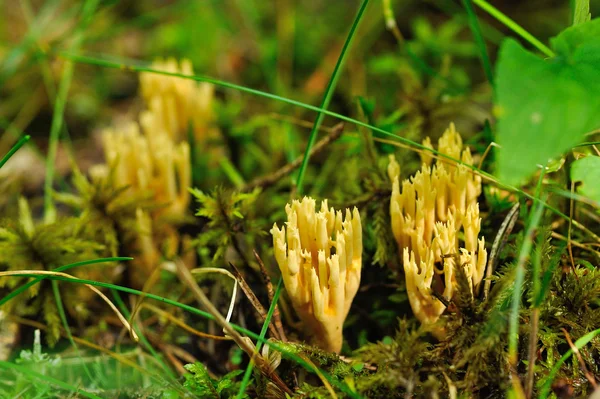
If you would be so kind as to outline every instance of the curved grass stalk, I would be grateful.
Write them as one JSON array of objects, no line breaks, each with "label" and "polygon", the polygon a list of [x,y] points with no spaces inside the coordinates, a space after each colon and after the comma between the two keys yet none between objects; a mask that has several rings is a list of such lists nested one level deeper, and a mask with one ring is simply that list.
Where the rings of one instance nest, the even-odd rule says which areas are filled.
[{"label": "curved grass stalk", "polygon": [[[56,272],[62,272],[68,270],[72,268],[95,264],[116,262],[121,261],[134,260],[130,257],[110,257],[108,258],[102,258],[78,262],[62,266],[53,270]],[[46,276],[35,276],[36,278],[17,288],[4,297],[0,299],[0,307],[9,301],[33,286],[38,283],[47,278]]]},{"label": "curved grass stalk", "polygon": [[[130,333],[135,342],[139,342],[139,337],[133,329],[127,320],[121,313],[110,299],[94,286],[89,284],[84,284],[104,300],[114,312],[119,319],[127,329]],[[8,271],[0,272],[0,277],[17,276],[23,273],[27,273],[28,275],[36,277],[41,275],[48,276],[59,276],[71,279],[76,277],[69,274],[62,272],[55,271],[37,270],[23,270],[19,271]]]},{"label": "curved grass stalk", "polygon": [[481,62],[486,76],[491,86],[494,87],[494,82],[491,63],[478,19],[473,7],[473,0],[463,0],[462,2],[467,14],[467,18],[475,41],[479,49]]},{"label": "curved grass stalk", "polygon": [[200,268],[192,269],[190,273],[198,275],[209,273],[218,273],[226,275],[234,280],[234,286],[232,296],[229,307],[228,312],[225,318],[226,321],[229,322],[231,318],[234,308],[237,293],[238,281],[232,273],[225,269],[219,268],[209,267],[204,268]]},{"label": "curved grass stalk", "polygon": [[0,168],[2,168],[7,161],[24,145],[29,141],[31,137],[28,135],[24,135],[26,136],[21,137],[18,141],[9,151],[0,161]]},{"label": "curved grass stalk", "polygon": [[173,315],[151,304],[144,303],[139,307],[145,308],[167,319],[179,327],[188,332],[199,337],[223,341],[231,341],[231,337],[223,336],[217,336],[210,334],[205,333],[201,331],[197,330],[183,322]]}]

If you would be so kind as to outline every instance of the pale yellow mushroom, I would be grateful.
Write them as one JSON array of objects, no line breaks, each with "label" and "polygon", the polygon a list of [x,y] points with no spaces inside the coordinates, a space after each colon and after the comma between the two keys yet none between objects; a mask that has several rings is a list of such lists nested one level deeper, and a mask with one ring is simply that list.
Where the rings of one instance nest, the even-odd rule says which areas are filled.
[{"label": "pale yellow mushroom", "polygon": [[176,144],[168,137],[153,130],[151,126],[144,126],[144,134],[141,133],[137,123],[132,122],[119,129],[108,129],[103,132],[102,139],[107,164],[115,168],[115,183],[117,187],[128,186],[133,192],[150,194],[157,203],[166,205],[159,213],[181,218],[186,211],[190,200],[190,195],[187,190],[191,185],[191,170],[189,145],[185,142]]},{"label": "pale yellow mushroom", "polygon": [[[142,123],[152,125],[153,129],[163,131],[175,142],[187,141],[188,130],[191,122],[196,141],[201,142],[216,131],[210,126],[214,118],[212,107],[214,95],[214,86],[205,82],[200,83],[191,79],[148,72],[142,72],[140,76],[140,89],[148,110],[142,112],[140,119]],[[175,59],[153,61],[152,69],[169,73],[190,76],[194,74],[191,62],[183,59],[179,64]]]},{"label": "pale yellow mushroom", "polygon": [[347,208],[344,217],[341,211],[328,208],[326,200],[322,202],[320,211],[316,213],[316,203],[314,199],[306,197],[300,201],[296,200],[286,206],[287,226],[279,229],[275,223],[272,229],[275,256],[283,277],[285,286],[294,307],[314,342],[323,349],[338,353],[341,349],[343,340],[342,333],[343,324],[360,283],[362,260],[362,231],[360,215],[356,208],[351,212]]},{"label": "pale yellow mushroom", "polygon": [[[422,169],[411,178],[399,183],[400,167],[392,155],[387,172],[393,184],[390,206],[392,230],[401,252],[409,301],[415,315],[422,323],[433,324],[445,310],[444,304],[432,295],[432,286],[438,273],[438,280],[443,281],[443,289],[438,293],[448,300],[452,298],[456,284],[455,267],[463,267],[474,291],[481,282],[487,260],[484,238],[478,239],[481,223],[477,198],[481,192],[481,178],[464,165],[457,165],[444,158],[438,158],[434,165],[432,156],[428,152],[421,155],[423,163]],[[438,141],[438,152],[472,165],[472,158],[469,148],[463,149],[462,140],[452,123]],[[427,137],[422,144],[426,147],[434,148]],[[462,229],[465,245],[459,243],[459,233]]]},{"label": "pale yellow mushroom", "polygon": [[[118,188],[126,186],[129,192],[142,198],[148,196],[159,207],[151,212],[138,208],[136,212],[136,225],[131,227],[137,232],[135,241],[136,259],[133,263],[131,278],[135,287],[142,287],[157,265],[169,239],[178,241],[178,235],[167,226],[160,224],[160,220],[180,220],[185,217],[190,200],[188,189],[191,185],[191,167],[189,146],[187,142],[176,143],[161,130],[156,130],[150,125],[143,126],[143,134],[138,123],[131,122],[118,128],[105,129],[102,133],[102,141],[107,165],[98,165],[91,172],[94,178],[99,178],[108,175],[110,168],[114,168],[114,185]],[[163,237],[160,251],[153,233],[153,225],[161,226],[158,230]]]}]

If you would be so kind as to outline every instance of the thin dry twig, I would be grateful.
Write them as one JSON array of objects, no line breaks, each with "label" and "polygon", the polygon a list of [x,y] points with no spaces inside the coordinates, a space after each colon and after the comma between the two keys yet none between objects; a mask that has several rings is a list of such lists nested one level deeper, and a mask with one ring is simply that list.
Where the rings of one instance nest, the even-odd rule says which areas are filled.
[{"label": "thin dry twig", "polygon": [[[269,303],[273,303],[274,291],[272,283],[265,266],[262,260],[256,250],[253,250],[254,255],[257,260],[259,264],[262,275],[266,285],[269,299]],[[281,314],[280,316],[279,306],[275,303],[274,311],[272,316],[273,322],[277,330],[278,339],[284,342],[287,342],[287,338],[285,334],[281,320]]]},{"label": "thin dry twig", "polygon": [[293,393],[274,370],[271,369],[269,362],[256,352],[251,340],[241,336],[227,321],[218,310],[206,296],[195,281],[190,271],[184,266],[182,262],[178,261],[176,263],[179,276],[184,284],[189,288],[196,299],[208,312],[230,337],[231,336],[238,346],[248,354],[259,370],[277,386],[281,391],[292,395]]},{"label": "thin dry twig", "polygon": [[[257,313],[261,321],[264,322],[266,320],[267,312],[247,283],[240,272],[232,262],[229,262],[230,266],[233,268],[235,276],[239,283],[242,290],[246,295],[252,305]],[[278,334],[271,322],[268,327],[270,332],[272,336],[278,339]]]},{"label": "thin dry twig", "polygon": [[511,209],[500,226],[492,247],[488,261],[485,276],[484,289],[483,296],[485,300],[488,296],[491,285],[491,281],[490,277],[492,276],[494,270],[497,257],[500,252],[506,243],[508,238],[514,227],[518,218],[518,212],[521,205],[517,202]]},{"label": "thin dry twig", "polygon": [[[302,164],[305,155],[301,155],[293,161],[285,165],[273,173],[256,179],[242,187],[240,191],[245,192],[250,191],[257,187],[266,188],[271,186],[284,177],[290,174]],[[325,149],[328,145],[339,138],[343,132],[344,125],[343,123],[339,123],[334,126],[329,134],[314,145],[310,153],[311,157]]]},{"label": "thin dry twig", "polygon": [[[392,191],[391,189],[378,189],[359,196],[354,199],[354,200],[344,204],[340,204],[339,207],[344,209],[349,208],[351,209],[355,207],[360,208],[368,204],[373,203],[379,201],[388,200],[391,195]],[[338,205],[337,203],[333,205]]]},{"label": "thin dry twig", "polygon": [[218,336],[210,334],[197,330],[180,320],[175,316],[153,305],[147,303],[141,304],[141,308],[145,308],[167,319],[179,327],[188,332],[192,334],[200,337],[205,338],[216,340],[231,340],[231,337],[225,336]]},{"label": "thin dry twig", "polygon": [[[581,243],[577,241],[573,240],[571,240],[572,245],[579,248],[590,252],[600,258],[600,252],[589,247],[597,246],[600,246],[600,244],[592,243]],[[559,239],[563,241],[567,241],[569,239],[559,233],[553,231],[551,234],[552,237],[555,238]]]},{"label": "thin dry twig", "polygon": [[500,148],[500,147],[497,143],[493,142],[491,142],[487,147],[482,156],[478,165],[478,169],[482,170],[482,166],[485,159],[489,153],[491,149],[491,148],[495,147]]},{"label": "thin dry twig", "polygon": [[588,370],[577,347],[573,343],[570,336],[565,328],[561,328],[569,345],[576,356],[578,360],[578,362],[584,373],[584,374],[594,389],[597,389],[597,383],[594,377]]}]

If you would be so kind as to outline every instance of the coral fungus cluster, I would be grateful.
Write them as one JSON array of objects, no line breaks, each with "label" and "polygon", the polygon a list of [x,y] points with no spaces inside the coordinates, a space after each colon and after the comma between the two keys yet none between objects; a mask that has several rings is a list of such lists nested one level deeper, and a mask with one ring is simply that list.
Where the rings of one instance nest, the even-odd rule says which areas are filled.
[{"label": "coral fungus cluster", "polygon": [[[443,289],[438,288],[441,295],[448,300],[452,298],[455,287],[455,267],[463,267],[473,289],[477,288],[482,279],[487,259],[483,238],[478,240],[481,222],[477,198],[481,192],[481,178],[475,174],[465,165],[455,164],[440,158],[434,164],[431,155],[422,156],[423,164],[422,169],[409,179],[404,180],[400,186],[400,167],[393,157],[389,159],[388,174],[393,183],[390,210],[393,234],[401,251],[409,300],[414,313],[422,323],[434,323],[445,310],[445,305],[431,294],[436,285],[434,281],[443,279]],[[469,165],[473,163],[469,148],[463,149],[462,140],[452,123],[438,141],[438,152]],[[459,244],[460,230],[464,233],[463,245]],[[426,138],[424,145],[432,148],[430,140]]]},{"label": "coral fungus cluster", "polygon": [[[145,127],[151,126],[153,130],[163,132],[174,142],[186,141],[189,128],[193,129],[195,141],[201,142],[215,132],[211,131],[211,122],[214,118],[212,109],[214,86],[206,82],[199,83],[189,79],[183,79],[179,77],[147,72],[140,74],[140,85],[141,93],[148,109],[142,112],[140,116],[141,124]],[[193,75],[192,63],[188,60],[182,60],[179,65],[175,59],[156,60],[152,65],[152,69],[172,74],[179,74],[189,76]]]},{"label": "coral fungus cluster", "polygon": [[[95,177],[107,176],[112,171],[115,187],[126,187],[130,195],[150,198],[156,207],[152,212],[139,208],[136,213],[136,227],[137,235],[136,250],[140,256],[134,263],[136,285],[141,285],[156,267],[162,251],[153,241],[154,226],[160,221],[171,243],[179,241],[175,230],[164,224],[180,221],[186,216],[190,200],[188,189],[192,184],[190,146],[187,133],[191,127],[197,144],[205,140],[212,118],[213,89],[211,85],[203,84],[179,77],[153,73],[143,73],[140,77],[140,89],[147,108],[140,113],[139,121],[130,121],[119,126],[106,129],[101,134],[106,164],[96,166],[92,172]],[[185,59],[180,65],[173,59],[165,61],[157,61],[152,65],[153,69],[171,73],[188,75],[193,74],[191,63]]]},{"label": "coral fungus cluster", "polygon": [[276,259],[280,267],[286,288],[295,309],[318,345],[327,351],[340,352],[342,344],[342,327],[360,283],[362,260],[362,231],[360,215],[356,208],[351,212],[347,209],[343,218],[342,212],[327,207],[327,201],[322,202],[320,211],[316,212],[315,199],[305,197],[301,202],[296,200],[286,206],[287,218],[287,232],[285,226],[280,229],[275,224],[272,231]]},{"label": "coral fungus cluster", "polygon": [[184,142],[176,144],[160,130],[149,125],[144,127],[144,135],[134,121],[118,129],[108,129],[104,131],[102,138],[107,165],[115,168],[115,183],[119,186],[128,186],[132,191],[151,194],[156,202],[165,206],[161,211],[173,215],[182,215],[187,209],[190,200],[190,196],[187,189],[191,186],[190,151],[188,143]]},{"label": "coral fungus cluster", "polygon": [[[477,199],[481,192],[481,178],[468,168],[473,162],[470,150],[463,147],[462,140],[452,123],[438,141],[438,152],[454,159],[460,159],[465,165],[442,159],[434,161],[431,155],[422,155],[423,166],[415,175],[400,184],[400,166],[392,155],[387,172],[393,184],[390,206],[392,231],[402,255],[409,301],[415,315],[422,323],[433,324],[445,310],[445,304],[437,298],[441,296],[450,302],[456,290],[456,267],[462,267],[473,292],[482,280],[487,260],[484,238],[478,239],[481,223]],[[322,202],[320,211],[316,212],[315,199],[305,197],[302,201],[294,201],[286,206],[287,228],[274,226],[272,230],[275,254],[285,285],[294,307],[316,343],[324,349],[339,352],[342,344],[342,326],[360,282],[362,243],[360,212],[347,210],[344,220],[341,211],[327,208],[327,201]],[[431,141],[427,138],[423,144],[432,149]]]}]

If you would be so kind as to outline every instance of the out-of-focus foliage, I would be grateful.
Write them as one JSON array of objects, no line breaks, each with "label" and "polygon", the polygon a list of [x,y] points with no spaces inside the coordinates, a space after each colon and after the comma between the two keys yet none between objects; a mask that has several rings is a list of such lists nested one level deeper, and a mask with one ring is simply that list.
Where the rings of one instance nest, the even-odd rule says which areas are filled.
[{"label": "out-of-focus foliage", "polygon": [[600,106],[600,100],[596,94],[600,89],[597,78],[600,68],[600,47],[597,38],[600,33],[600,18],[567,29],[550,41],[557,55],[548,61],[526,50],[513,40],[506,40],[501,49],[496,70],[498,118],[498,144],[502,147],[497,152],[497,171],[500,179],[510,184],[519,183],[533,172],[538,164],[545,166],[551,158],[561,156],[563,152],[582,141],[584,135],[600,127],[600,118],[596,111]]}]

